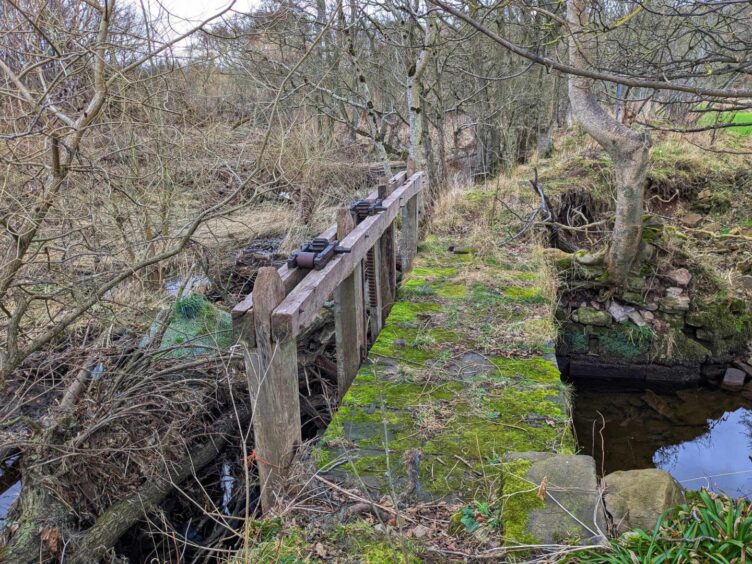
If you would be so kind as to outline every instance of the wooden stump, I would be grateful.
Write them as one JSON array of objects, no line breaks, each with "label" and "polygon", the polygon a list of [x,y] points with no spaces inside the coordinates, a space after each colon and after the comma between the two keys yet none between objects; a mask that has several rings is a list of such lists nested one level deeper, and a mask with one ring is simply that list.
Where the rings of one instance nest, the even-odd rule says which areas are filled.
[{"label": "wooden stump", "polygon": [[296,450],[302,442],[300,408],[298,393],[297,346],[294,338],[273,338],[271,330],[271,313],[285,299],[285,288],[277,270],[272,267],[262,267],[259,271],[253,292],[253,296],[256,349],[249,354],[251,362],[247,366],[250,391],[252,398],[253,422],[256,454],[261,486],[261,502],[263,511],[268,511],[275,506],[277,494],[283,485],[286,472]]}]

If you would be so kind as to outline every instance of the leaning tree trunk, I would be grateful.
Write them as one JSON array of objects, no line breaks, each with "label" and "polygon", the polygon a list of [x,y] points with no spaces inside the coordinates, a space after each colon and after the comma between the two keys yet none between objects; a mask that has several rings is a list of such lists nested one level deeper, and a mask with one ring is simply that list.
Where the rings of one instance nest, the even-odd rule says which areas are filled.
[{"label": "leaning tree trunk", "polygon": [[75,518],[72,512],[55,497],[35,476],[28,476],[24,485],[18,508],[19,518],[15,520],[13,534],[6,546],[0,547],[0,562],[27,564],[44,561],[60,551],[62,541],[74,528]]},{"label": "leaning tree trunk", "polygon": [[[640,250],[641,241],[644,192],[650,145],[647,135],[633,130],[617,121],[603,109],[593,92],[593,79],[569,75],[569,96],[574,116],[591,136],[606,150],[612,159],[617,193],[615,224],[607,256],[607,264],[610,282],[617,287],[623,286]],[[593,47],[594,38],[587,29],[588,12],[586,0],[567,0],[567,15],[570,28],[569,43],[570,64],[586,69],[596,53]]]}]

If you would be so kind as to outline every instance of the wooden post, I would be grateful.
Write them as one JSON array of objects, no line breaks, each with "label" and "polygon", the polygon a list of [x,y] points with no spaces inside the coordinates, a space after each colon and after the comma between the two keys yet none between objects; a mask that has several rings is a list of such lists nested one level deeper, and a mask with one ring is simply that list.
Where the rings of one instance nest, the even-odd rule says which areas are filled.
[{"label": "wooden post", "polygon": [[[381,315],[382,320],[386,319],[396,297],[397,284],[396,283],[396,259],[395,228],[392,222],[384,232],[379,241],[381,264],[380,272],[381,306],[382,310]],[[394,191],[395,185],[391,182],[387,184],[379,187],[379,197],[385,199]]]},{"label": "wooden post", "polygon": [[403,273],[409,272],[412,267],[412,263],[417,252],[419,216],[419,204],[420,192],[407,201],[406,205],[402,208],[401,239],[400,244],[401,266]]},{"label": "wooden post", "polygon": [[369,342],[373,344],[381,330],[383,322],[383,310],[382,305],[383,293],[381,287],[382,278],[381,275],[381,246],[378,239],[374,245],[368,252],[365,260],[366,270],[366,276],[367,296],[366,296],[368,315],[368,332]]},{"label": "wooden post", "polygon": [[252,352],[248,373],[252,404],[256,457],[260,477],[262,510],[266,512],[275,506],[276,494],[280,489],[287,469],[297,448],[302,443],[300,409],[298,390],[297,348],[295,338],[273,338],[271,328],[272,311],[285,299],[285,286],[276,268],[264,267],[259,269],[253,292],[254,317],[256,350]]},{"label": "wooden post", "polygon": [[[365,333],[365,321],[363,295],[363,280],[361,263],[357,263],[353,271],[338,287],[334,294],[334,300],[337,372],[339,399],[343,397],[349,388],[359,368],[361,360],[365,354],[367,345]],[[350,212],[347,208],[339,208],[337,212],[337,239],[342,240],[354,227],[354,221]]]}]

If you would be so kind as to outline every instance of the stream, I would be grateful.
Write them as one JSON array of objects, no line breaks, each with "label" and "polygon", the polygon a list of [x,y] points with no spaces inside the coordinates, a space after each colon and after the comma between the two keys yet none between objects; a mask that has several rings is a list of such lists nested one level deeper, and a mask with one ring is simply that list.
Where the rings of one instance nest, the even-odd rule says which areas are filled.
[{"label": "stream", "polygon": [[614,471],[655,467],[667,471],[688,490],[704,488],[736,497],[752,498],[752,385],[741,391],[728,391],[711,387],[700,387],[680,389],[626,389],[602,384],[598,387],[575,381],[574,425],[581,452],[595,457],[599,474],[604,475]]},{"label": "stream", "polygon": [[7,515],[12,505],[20,494],[22,483],[19,479],[19,474],[15,465],[17,461],[17,456],[14,456],[0,463],[0,529],[4,528]]}]

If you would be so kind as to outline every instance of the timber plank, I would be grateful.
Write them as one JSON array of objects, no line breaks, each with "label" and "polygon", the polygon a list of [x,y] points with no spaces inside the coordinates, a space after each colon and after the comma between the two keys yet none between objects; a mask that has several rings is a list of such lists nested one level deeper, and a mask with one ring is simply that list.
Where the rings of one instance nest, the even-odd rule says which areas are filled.
[{"label": "timber plank", "polygon": [[[338,392],[341,399],[349,388],[358,370],[365,351],[365,323],[363,293],[363,287],[362,264],[358,263],[351,274],[340,285],[335,292],[335,326]],[[348,208],[340,208],[337,213],[338,239],[343,239],[356,226]]]}]

